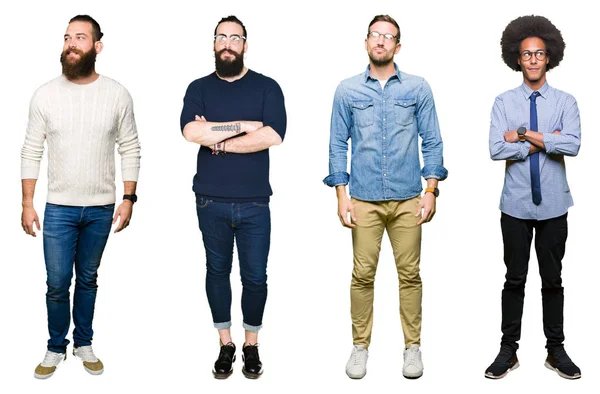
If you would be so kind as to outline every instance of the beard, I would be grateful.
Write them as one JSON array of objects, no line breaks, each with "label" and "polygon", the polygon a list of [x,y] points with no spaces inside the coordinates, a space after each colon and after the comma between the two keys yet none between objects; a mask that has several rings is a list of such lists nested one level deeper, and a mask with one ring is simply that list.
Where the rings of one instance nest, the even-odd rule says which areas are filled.
[{"label": "beard", "polygon": [[[76,79],[90,76],[94,70],[96,58],[96,52],[94,47],[87,52],[85,52],[75,49],[67,49],[61,53],[60,61],[62,65],[62,73],[69,79]],[[75,53],[79,55],[79,60],[75,61],[71,61],[67,56],[71,53]]]},{"label": "beard", "polygon": [[[241,53],[237,53],[234,51],[225,48],[219,51],[215,51],[215,65],[217,73],[220,77],[225,77],[225,78],[237,76],[241,74],[244,68],[243,53],[243,49]],[[221,55],[226,51],[234,56],[233,60],[228,59],[222,60]]]},{"label": "beard", "polygon": [[393,56],[389,58],[381,57],[383,58],[375,58],[373,54],[369,52],[369,57],[372,63],[377,67],[383,67],[388,65],[393,62]]}]

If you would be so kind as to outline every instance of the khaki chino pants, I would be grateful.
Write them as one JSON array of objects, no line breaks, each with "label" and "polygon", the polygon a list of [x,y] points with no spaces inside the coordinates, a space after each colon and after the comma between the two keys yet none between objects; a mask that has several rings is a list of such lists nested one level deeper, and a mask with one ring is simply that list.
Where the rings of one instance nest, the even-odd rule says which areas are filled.
[{"label": "khaki chino pants", "polygon": [[400,317],[406,345],[420,344],[422,285],[419,272],[421,237],[421,227],[416,225],[419,217],[415,217],[420,196],[408,200],[372,202],[352,199],[357,221],[356,226],[352,231],[354,259],[351,287],[351,313],[353,325],[353,341],[355,345],[364,345],[368,347],[370,343],[373,320],[374,283],[383,234],[386,229],[393,250],[399,281],[400,307]]}]

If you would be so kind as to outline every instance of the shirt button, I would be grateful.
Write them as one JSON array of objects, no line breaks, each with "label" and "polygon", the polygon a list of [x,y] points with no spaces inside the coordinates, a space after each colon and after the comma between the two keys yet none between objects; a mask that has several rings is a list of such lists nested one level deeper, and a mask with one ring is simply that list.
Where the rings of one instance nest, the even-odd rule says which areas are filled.
[{"label": "shirt button", "polygon": [[383,118],[383,121],[386,121],[386,118]]},{"label": "shirt button", "polygon": [[387,174],[383,174],[385,178],[387,175]]},{"label": "shirt button", "polygon": [[385,138],[387,137],[383,137],[383,140],[387,139]]},{"label": "shirt button", "polygon": [[383,158],[386,158],[386,155],[384,155]]}]

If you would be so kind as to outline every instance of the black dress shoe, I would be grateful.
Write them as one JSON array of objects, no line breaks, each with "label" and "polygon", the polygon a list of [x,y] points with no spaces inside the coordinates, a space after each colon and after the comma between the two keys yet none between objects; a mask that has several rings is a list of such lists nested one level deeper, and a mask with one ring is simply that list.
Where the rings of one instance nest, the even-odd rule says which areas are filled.
[{"label": "black dress shoe", "polygon": [[511,371],[519,367],[519,363],[516,354],[516,350],[508,346],[502,346],[498,355],[492,364],[486,369],[485,373],[485,377],[491,379],[500,379],[507,375]]},{"label": "black dress shoe", "polygon": [[213,374],[216,379],[226,379],[232,374],[233,370],[233,363],[236,359],[235,354],[236,349],[235,345],[231,342],[221,346],[219,356],[217,360],[214,365]]},{"label": "black dress shoe", "polygon": [[579,379],[581,376],[581,372],[579,368],[572,361],[564,349],[561,345],[560,347],[552,348],[548,349],[548,355],[545,364],[546,367],[557,372],[559,376],[568,379]]},{"label": "black dress shoe", "polygon": [[262,364],[259,357],[258,350],[258,344],[253,345],[247,345],[243,347],[243,356],[244,366],[242,370],[245,377],[251,379],[256,379],[260,377],[263,373]]}]

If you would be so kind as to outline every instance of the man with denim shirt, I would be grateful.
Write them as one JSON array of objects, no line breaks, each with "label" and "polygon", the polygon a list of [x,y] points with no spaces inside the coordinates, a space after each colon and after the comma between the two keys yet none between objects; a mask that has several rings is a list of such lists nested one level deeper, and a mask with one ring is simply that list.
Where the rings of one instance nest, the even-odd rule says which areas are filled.
[{"label": "man with denim shirt", "polygon": [[484,373],[487,378],[498,379],[519,366],[516,353],[520,336],[526,278],[533,234],[535,228],[535,244],[542,283],[543,324],[548,354],[545,366],[565,378],[574,379],[581,377],[581,371],[571,360],[564,349],[563,315],[564,295],[561,276],[562,264],[567,236],[567,210],[573,203],[566,177],[564,156],[577,156],[580,145],[580,122],[577,104],[573,96],[549,86],[546,80],[546,71],[556,67],[563,58],[565,44],[559,30],[546,18],[539,16],[524,16],[514,20],[505,29],[501,42],[503,59],[511,69],[522,72],[524,81],[521,85],[498,96],[492,109],[489,144],[491,159],[506,160],[505,181],[500,203],[501,223],[504,245],[504,260],[507,268],[506,279],[502,293],[502,338],[500,353]]},{"label": "man with denim shirt", "polygon": [[[324,179],[325,184],[336,188],[338,200],[338,215],[343,226],[352,229],[354,260],[351,289],[351,309],[354,347],[346,367],[346,373],[350,378],[359,379],[365,376],[373,317],[374,281],[383,232],[387,230],[392,246],[400,283],[400,314],[405,340],[403,375],[407,378],[419,378],[423,372],[420,348],[422,284],[419,273],[421,234],[421,224],[430,221],[434,215],[438,181],[447,178],[448,171],[443,167],[442,142],[432,92],[425,79],[399,72],[393,58],[400,50],[400,30],[395,20],[387,15],[378,15],[370,23],[365,44],[370,60],[369,66],[365,72],[342,82],[336,90],[331,122],[329,176]],[[348,139],[352,139],[351,173],[347,173]],[[423,139],[421,149],[425,166],[420,168],[418,145],[418,135]],[[421,176],[427,180],[426,194],[421,198]],[[350,200],[345,190],[350,183]]]}]

